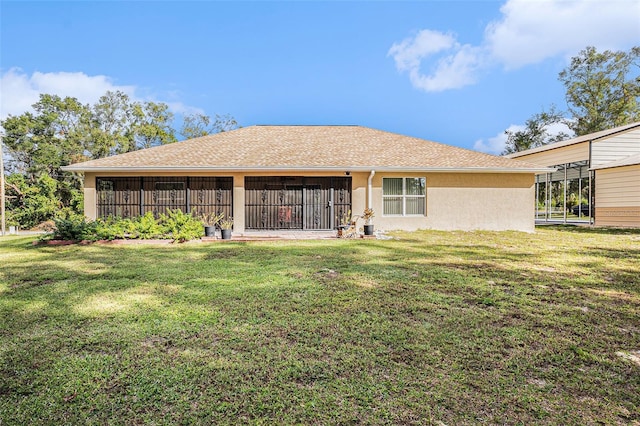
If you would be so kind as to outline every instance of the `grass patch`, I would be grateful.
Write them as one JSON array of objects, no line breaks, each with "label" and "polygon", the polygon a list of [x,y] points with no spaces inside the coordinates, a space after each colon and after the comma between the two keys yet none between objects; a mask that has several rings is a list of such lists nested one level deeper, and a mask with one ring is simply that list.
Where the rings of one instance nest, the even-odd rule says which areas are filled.
[{"label": "grass patch", "polygon": [[420,232],[395,234],[396,240],[271,241],[254,243],[114,246],[31,246],[32,237],[4,237],[0,242],[0,424],[136,424],[140,423],[263,424],[637,424],[640,420],[640,366],[634,360],[640,345],[640,232],[591,230],[587,228],[545,227],[533,234],[477,232]]}]

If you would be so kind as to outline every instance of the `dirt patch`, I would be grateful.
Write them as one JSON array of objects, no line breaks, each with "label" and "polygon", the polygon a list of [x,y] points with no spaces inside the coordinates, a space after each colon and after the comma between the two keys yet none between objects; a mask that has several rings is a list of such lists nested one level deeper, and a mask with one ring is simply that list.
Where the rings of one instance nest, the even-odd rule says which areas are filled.
[{"label": "dirt patch", "polygon": [[11,285],[12,290],[13,289],[24,288],[31,288],[49,284],[53,283],[55,281],[52,279],[45,279],[43,280],[27,280],[18,282]]},{"label": "dirt patch", "polygon": [[324,268],[314,274],[322,281],[325,282],[337,280],[340,277],[340,273],[332,269],[326,268]]},{"label": "dirt patch", "polygon": [[640,350],[635,350],[637,351],[619,351],[615,353],[618,356],[635,364],[640,367]]}]

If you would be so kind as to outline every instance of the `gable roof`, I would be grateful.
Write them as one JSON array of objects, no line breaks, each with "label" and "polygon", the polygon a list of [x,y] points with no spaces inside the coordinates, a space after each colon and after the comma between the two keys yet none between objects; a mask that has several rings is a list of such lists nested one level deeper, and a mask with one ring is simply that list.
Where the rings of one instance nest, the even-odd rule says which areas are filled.
[{"label": "gable roof", "polygon": [[420,171],[513,172],[542,173],[550,170],[535,164],[491,155],[420,139],[360,126],[252,126],[235,130],[127,153],[66,166],[62,170],[78,172],[169,171],[283,171],[303,170],[330,171],[368,171],[373,169],[381,171]]},{"label": "gable roof", "polygon": [[546,151],[580,143],[591,141],[595,141],[609,137],[619,133],[623,133],[640,126],[640,122],[633,123],[581,136],[575,138],[557,142],[526,150],[506,155],[507,158],[515,158],[540,152]]}]

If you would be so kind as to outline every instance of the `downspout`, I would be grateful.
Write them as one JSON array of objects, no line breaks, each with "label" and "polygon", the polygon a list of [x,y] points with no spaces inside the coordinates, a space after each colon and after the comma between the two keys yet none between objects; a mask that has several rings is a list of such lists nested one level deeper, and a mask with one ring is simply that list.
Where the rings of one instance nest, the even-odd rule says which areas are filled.
[{"label": "downspout", "polygon": [[368,194],[367,207],[372,210],[372,180],[375,174],[375,170],[371,170],[370,174],[368,178]]}]

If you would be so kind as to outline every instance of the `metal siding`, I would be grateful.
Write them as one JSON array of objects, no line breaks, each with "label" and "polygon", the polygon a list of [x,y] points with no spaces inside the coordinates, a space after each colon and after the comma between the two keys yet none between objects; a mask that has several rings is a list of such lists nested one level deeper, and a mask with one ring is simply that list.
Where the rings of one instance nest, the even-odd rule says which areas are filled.
[{"label": "metal siding", "polygon": [[592,147],[592,159],[591,166],[596,167],[614,161],[620,160],[633,155],[640,154],[640,129],[639,129],[593,142]]},{"label": "metal siding", "polygon": [[516,159],[544,166],[552,166],[562,164],[589,160],[589,142],[587,141],[581,143],[564,147],[517,157]]},{"label": "metal siding", "polygon": [[599,207],[617,207],[640,206],[640,165],[636,165],[596,171],[596,205]]}]

